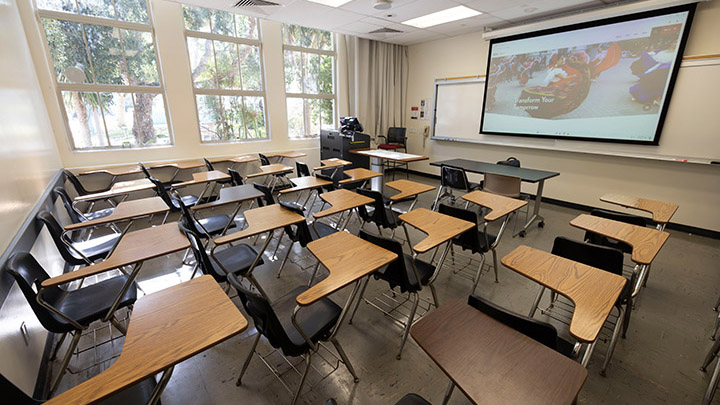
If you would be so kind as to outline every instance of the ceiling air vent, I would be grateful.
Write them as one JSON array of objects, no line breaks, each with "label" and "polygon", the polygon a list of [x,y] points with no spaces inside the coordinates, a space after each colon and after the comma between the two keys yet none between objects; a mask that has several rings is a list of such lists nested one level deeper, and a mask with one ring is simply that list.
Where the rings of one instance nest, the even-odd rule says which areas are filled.
[{"label": "ceiling air vent", "polygon": [[269,1],[263,0],[240,0],[233,6],[236,7],[246,7],[267,6],[279,6],[280,4]]},{"label": "ceiling air vent", "polygon": [[385,27],[383,28],[382,28],[369,32],[369,34],[384,34],[397,33],[401,33],[404,32],[396,29]]}]

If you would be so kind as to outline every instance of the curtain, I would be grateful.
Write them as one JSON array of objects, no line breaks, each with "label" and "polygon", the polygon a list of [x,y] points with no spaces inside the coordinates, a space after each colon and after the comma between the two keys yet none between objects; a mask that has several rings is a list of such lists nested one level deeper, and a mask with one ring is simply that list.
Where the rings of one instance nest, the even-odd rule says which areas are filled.
[{"label": "curtain", "polygon": [[405,122],[409,65],[408,50],[407,46],[393,44],[349,36],[345,36],[347,56],[347,66],[348,88],[347,95],[350,114],[356,116],[365,128],[365,132],[373,136],[386,134],[389,127],[398,126],[403,127]]}]

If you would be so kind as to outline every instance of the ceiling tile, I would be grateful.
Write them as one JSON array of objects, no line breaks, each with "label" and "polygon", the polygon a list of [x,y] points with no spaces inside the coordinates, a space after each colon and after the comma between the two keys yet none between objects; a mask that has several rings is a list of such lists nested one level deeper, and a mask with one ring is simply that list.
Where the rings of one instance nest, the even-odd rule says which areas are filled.
[{"label": "ceiling tile", "polygon": [[[454,7],[460,5],[457,2],[449,0],[418,0],[393,9],[391,14],[386,11],[375,13],[374,16],[379,17],[396,22],[401,22],[405,21],[428,14]],[[386,17],[389,13],[393,17]]]},{"label": "ceiling tile", "polygon": [[363,14],[368,15],[382,14],[384,12],[391,12],[395,9],[399,7],[417,0],[393,0],[391,8],[387,10],[378,10],[373,7],[373,0],[354,0],[340,7],[340,8],[345,10]]},{"label": "ceiling tile", "polygon": [[432,32],[424,30],[417,30],[417,31],[408,33],[404,33],[399,35],[392,38],[392,42],[401,44],[405,45],[409,45],[433,40],[440,39],[448,37],[447,35],[439,33]]},{"label": "ceiling tile", "polygon": [[483,14],[481,15],[458,21],[439,25],[427,28],[428,31],[437,32],[449,35],[457,35],[472,32],[482,31],[484,27],[500,23],[506,22],[488,14]]}]

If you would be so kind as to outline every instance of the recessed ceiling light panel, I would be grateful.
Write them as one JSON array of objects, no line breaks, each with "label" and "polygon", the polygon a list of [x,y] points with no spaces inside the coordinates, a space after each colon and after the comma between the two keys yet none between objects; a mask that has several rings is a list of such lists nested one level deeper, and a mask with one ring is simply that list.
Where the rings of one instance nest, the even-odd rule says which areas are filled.
[{"label": "recessed ceiling light panel", "polygon": [[320,4],[333,7],[338,7],[344,5],[344,4],[349,2],[351,0],[307,0],[309,1]]},{"label": "recessed ceiling light panel", "polygon": [[419,28],[425,28],[475,16],[482,14],[481,12],[464,6],[455,7],[429,14],[402,22],[404,24]]}]

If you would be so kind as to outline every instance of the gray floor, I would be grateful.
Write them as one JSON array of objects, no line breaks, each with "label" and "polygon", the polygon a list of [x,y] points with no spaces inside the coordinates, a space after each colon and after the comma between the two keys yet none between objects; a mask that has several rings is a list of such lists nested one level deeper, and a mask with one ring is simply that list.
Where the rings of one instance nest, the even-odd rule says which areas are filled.
[{"label": "gray floor", "polygon": [[[720,241],[670,230],[671,237],[656,258],[648,284],[639,297],[626,340],[619,341],[606,378],[599,375],[607,343],[599,342],[589,365],[589,377],[578,398],[578,403],[699,403],[710,376],[698,370],[699,366],[711,344],[709,337],[716,314],[711,309],[720,293],[717,288],[720,283]],[[419,393],[433,403],[440,403],[448,381],[446,376],[410,338],[399,361],[394,358],[400,341],[401,328],[389,318],[362,302],[352,325],[344,324],[337,335],[361,380],[356,385],[343,365],[325,378],[311,374],[306,388],[301,395],[300,403],[322,404],[328,398],[334,398],[341,404],[393,403],[409,392]],[[234,385],[256,332],[252,325],[247,331],[176,366],[171,380],[162,397],[163,404],[289,403],[292,397],[258,358],[254,357],[241,387]],[[541,212],[546,219],[544,229],[532,227],[525,238],[513,238],[507,233],[498,247],[498,259],[521,244],[549,251],[556,236],[562,235],[582,240],[583,232],[570,226],[569,221],[581,212],[544,203]],[[537,291],[536,284],[500,265],[499,281],[496,285],[491,269],[481,277],[477,290],[479,295],[521,313],[527,312]],[[266,264],[255,272],[261,283],[273,298],[279,297],[296,286],[307,283],[314,261],[307,250],[294,246],[281,278],[274,277],[280,260],[272,260],[273,241],[265,255]],[[141,288],[148,293],[188,279],[192,267],[181,265],[182,253],[148,261],[141,272]],[[453,272],[468,264],[468,256],[457,252],[455,264],[448,260],[435,283],[441,302],[453,298],[466,299],[472,285],[471,280]],[[98,366],[85,372],[66,375],[60,392],[99,372]],[[365,297],[373,297],[387,288],[381,281],[371,281]],[[331,297],[341,306],[350,292],[347,288]],[[426,193],[416,207],[429,207],[435,194]],[[457,389],[450,403],[470,403]],[[258,349],[269,353],[271,348],[263,338]],[[286,238],[277,253],[281,258],[287,248]],[[329,365],[314,362],[322,373],[327,372]],[[417,243],[423,235],[413,231],[410,238]],[[353,220],[349,228],[355,233],[360,223]],[[417,177],[413,180],[433,184],[437,181]],[[272,355],[268,360],[278,365],[283,361]],[[567,327],[558,323],[558,329],[567,336]],[[423,297],[429,298],[429,291],[423,290]],[[116,344],[113,350],[118,354],[120,345]],[[475,269],[475,261],[467,267]]]}]

